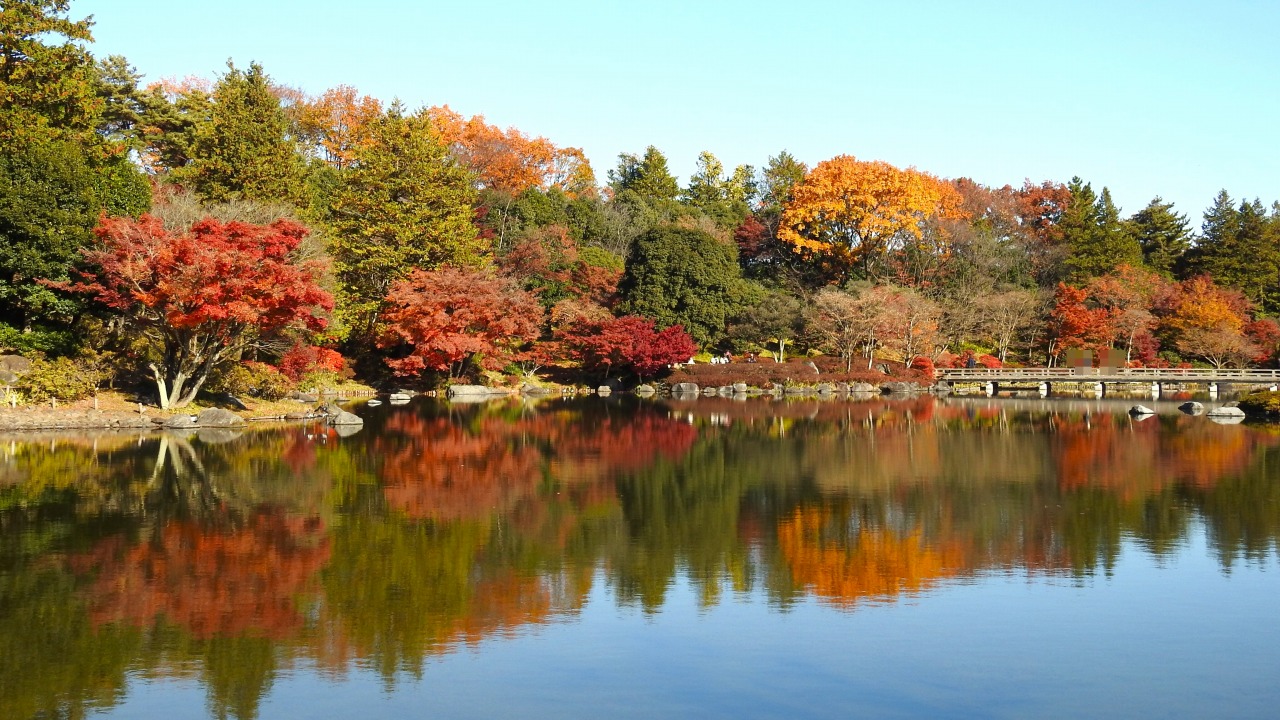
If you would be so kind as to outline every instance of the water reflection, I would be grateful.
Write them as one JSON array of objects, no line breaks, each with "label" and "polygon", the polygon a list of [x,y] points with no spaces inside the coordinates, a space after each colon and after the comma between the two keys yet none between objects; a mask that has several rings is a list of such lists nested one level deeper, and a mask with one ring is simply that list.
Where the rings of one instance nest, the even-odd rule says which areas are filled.
[{"label": "water reflection", "polygon": [[808,597],[842,611],[923,596],[949,583],[1011,572],[1077,578],[1113,572],[1123,541],[1134,538],[1155,557],[1173,557],[1201,527],[1221,568],[1273,558],[1280,529],[1280,435],[1272,427],[1224,426],[1168,411],[1140,424],[1123,413],[1128,405],[994,400],[739,401],[706,397],[693,402],[560,401],[364,408],[365,432],[345,439],[320,426],[263,429],[232,436],[32,436],[7,443],[0,462],[0,717],[76,717],[116,704],[130,691],[128,678],[183,677],[200,682],[214,717],[252,718],[281,671],[306,665],[338,679],[353,668],[372,669],[389,685],[424,674],[428,659],[491,638],[534,632],[549,623],[575,621],[597,582],[618,605],[659,614],[676,580],[691,584],[705,608],[757,590],[781,611]]}]

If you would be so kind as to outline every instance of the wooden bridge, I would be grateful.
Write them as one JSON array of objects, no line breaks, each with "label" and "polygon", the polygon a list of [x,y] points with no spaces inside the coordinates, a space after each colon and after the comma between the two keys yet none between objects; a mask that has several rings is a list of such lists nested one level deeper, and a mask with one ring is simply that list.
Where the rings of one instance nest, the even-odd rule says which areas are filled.
[{"label": "wooden bridge", "polygon": [[950,368],[937,370],[937,383],[949,388],[957,384],[974,383],[986,385],[987,394],[993,394],[1003,387],[1036,387],[1048,393],[1054,384],[1092,384],[1099,394],[1105,395],[1107,385],[1124,384],[1148,385],[1155,397],[1160,397],[1164,385],[1205,385],[1211,394],[1216,394],[1220,385],[1280,386],[1280,370],[1272,369],[1139,368]]}]

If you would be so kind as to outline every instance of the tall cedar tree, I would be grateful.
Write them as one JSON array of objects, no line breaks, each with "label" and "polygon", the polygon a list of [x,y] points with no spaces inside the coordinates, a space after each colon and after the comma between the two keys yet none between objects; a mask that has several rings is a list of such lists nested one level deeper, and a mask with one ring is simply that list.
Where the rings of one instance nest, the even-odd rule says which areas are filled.
[{"label": "tall cedar tree", "polygon": [[1126,230],[1119,217],[1119,210],[1113,203],[1109,190],[1105,188],[1096,197],[1090,184],[1075,176],[1068,185],[1071,195],[1070,201],[1059,223],[1068,252],[1065,264],[1070,278],[1077,283],[1105,274],[1121,264],[1138,265],[1142,263],[1142,252],[1137,242]]},{"label": "tall cedar tree", "polygon": [[90,19],[74,21],[67,18],[69,0],[6,0],[0,16],[0,142],[5,144],[37,138],[92,133],[100,105],[94,93],[94,63],[83,44],[92,40]]},{"label": "tall cedar tree", "polygon": [[1195,248],[1188,255],[1191,272],[1211,275],[1218,284],[1239,289],[1252,301],[1267,312],[1280,312],[1280,237],[1276,219],[1267,217],[1265,208],[1260,201],[1242,201],[1237,208],[1224,189],[1216,197],[1212,206],[1205,212],[1200,237]]},{"label": "tall cedar tree", "polygon": [[151,366],[158,388],[161,408],[183,407],[193,400],[212,371],[224,362],[235,360],[255,343],[287,331],[319,331],[326,326],[325,312],[334,308],[331,296],[316,284],[324,269],[315,261],[300,262],[295,254],[308,229],[284,219],[267,226],[205,219],[180,236],[167,232],[159,219],[145,214],[141,219],[105,218],[96,231],[98,243],[82,254],[92,269],[84,281],[68,288],[88,294],[122,315],[129,328],[147,341],[152,351]]},{"label": "tall cedar tree", "polygon": [[99,69],[81,43],[91,40],[89,20],[72,21],[67,18],[68,2],[44,0],[17,0],[6,3],[0,15],[0,323],[1,343],[20,348],[66,351],[73,340],[66,326],[76,312],[76,302],[40,282],[67,280],[79,249],[92,240],[92,229],[101,212],[135,215],[147,209],[151,197],[147,181],[129,160],[106,76],[112,69]]},{"label": "tall cedar tree", "polygon": [[748,299],[748,287],[742,277],[735,244],[721,241],[702,230],[668,227],[651,230],[637,239],[628,258],[619,291],[623,297],[622,312],[652,319],[661,327],[681,325],[699,345],[704,346],[720,341],[724,336],[728,320],[736,314]]},{"label": "tall cedar tree", "polygon": [[382,304],[393,284],[416,268],[431,270],[447,264],[463,267],[480,266],[488,250],[472,222],[472,208],[477,196],[471,175],[455,161],[424,113],[405,116],[397,103],[371,126],[368,141],[355,151],[354,160],[334,198],[330,227],[333,237],[331,250],[340,284],[342,315],[353,340],[367,337],[373,332]]},{"label": "tall cedar tree", "polygon": [[207,200],[217,202],[240,199],[273,202],[297,202],[302,196],[303,165],[295,144],[289,136],[290,124],[260,64],[253,63],[246,72],[229,63],[227,72],[213,89],[211,115],[208,122],[197,125],[193,142],[191,163],[183,173],[198,193]]},{"label": "tall cedar tree", "polygon": [[1170,278],[1181,269],[1184,257],[1190,247],[1191,234],[1186,216],[1173,211],[1173,203],[1164,202],[1160,197],[1156,197],[1143,209],[1126,221],[1128,231],[1140,245],[1146,265],[1166,278]]}]

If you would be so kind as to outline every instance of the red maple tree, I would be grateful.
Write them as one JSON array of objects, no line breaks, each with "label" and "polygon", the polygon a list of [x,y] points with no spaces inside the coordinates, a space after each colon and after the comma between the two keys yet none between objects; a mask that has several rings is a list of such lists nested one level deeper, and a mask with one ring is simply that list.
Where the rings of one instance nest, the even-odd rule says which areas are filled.
[{"label": "red maple tree", "polygon": [[472,362],[485,370],[499,370],[510,362],[520,348],[538,339],[546,314],[534,295],[519,288],[513,279],[494,276],[480,270],[445,267],[434,271],[416,270],[407,278],[394,284],[388,296],[378,345],[398,354],[385,362],[399,376],[415,376],[427,371],[448,372],[450,378],[459,377]]},{"label": "red maple tree", "polygon": [[162,408],[181,407],[192,401],[211,372],[218,364],[238,358],[242,351],[258,340],[290,330],[322,330],[327,322],[322,313],[333,309],[333,298],[317,284],[324,268],[320,262],[299,260],[296,251],[309,230],[296,222],[282,219],[266,226],[204,218],[182,234],[169,233],[158,218],[144,214],[140,219],[103,217],[95,233],[98,241],[82,253],[91,268],[80,283],[62,285],[65,289],[86,293],[122,315],[128,325],[151,343],[152,365]]},{"label": "red maple tree", "polygon": [[635,316],[591,321],[586,320],[576,323],[561,331],[562,342],[572,355],[581,362],[584,370],[603,373],[606,378],[615,373],[632,372],[641,379],[650,378],[671,364],[686,361],[697,352],[697,346],[680,325],[675,325],[658,332],[652,321]]}]

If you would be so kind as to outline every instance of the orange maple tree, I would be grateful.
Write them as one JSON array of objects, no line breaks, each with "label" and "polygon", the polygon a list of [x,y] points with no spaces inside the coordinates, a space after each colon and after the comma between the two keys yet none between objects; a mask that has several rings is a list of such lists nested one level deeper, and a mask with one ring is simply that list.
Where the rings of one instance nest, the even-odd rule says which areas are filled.
[{"label": "orange maple tree", "polygon": [[595,175],[582,150],[575,148],[559,148],[544,137],[531,137],[515,128],[502,129],[488,124],[480,114],[467,119],[447,106],[427,108],[427,115],[457,158],[474,172],[484,187],[514,194],[533,188],[547,189],[558,188],[571,197],[592,192],[595,186]]},{"label": "orange maple tree", "polygon": [[912,169],[902,170],[882,161],[860,161],[852,156],[842,155],[818,164],[793,191],[793,197],[784,210],[778,232],[779,240],[792,246],[797,252],[833,257],[847,270],[869,278],[876,271],[876,263],[892,251],[923,239],[925,221],[935,217],[959,217],[961,197],[954,187],[929,174]]}]

